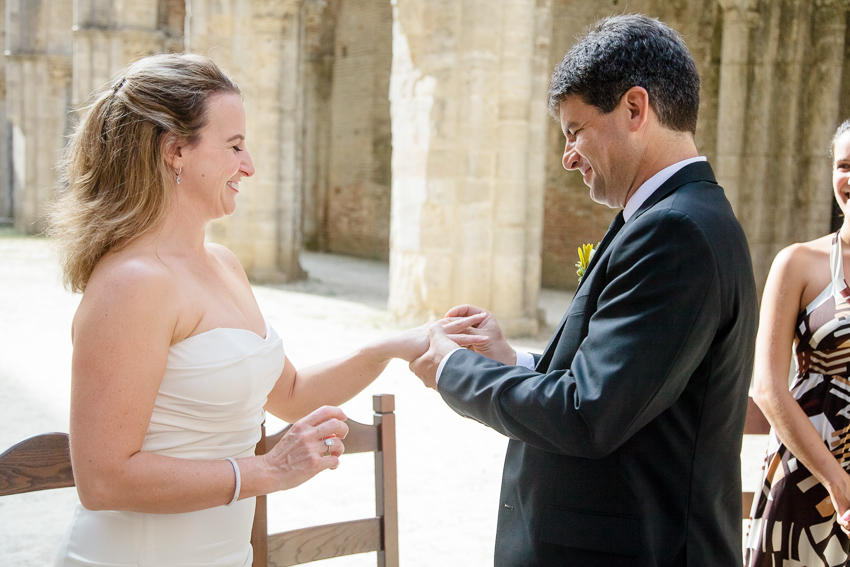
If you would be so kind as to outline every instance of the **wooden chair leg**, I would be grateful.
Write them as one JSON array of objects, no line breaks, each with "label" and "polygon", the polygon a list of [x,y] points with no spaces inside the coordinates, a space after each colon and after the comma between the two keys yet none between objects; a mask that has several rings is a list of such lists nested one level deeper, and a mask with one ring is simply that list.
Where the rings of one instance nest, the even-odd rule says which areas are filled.
[{"label": "wooden chair leg", "polygon": [[[254,519],[252,529],[251,542],[253,550],[253,567],[268,567],[268,535],[267,512],[267,499],[265,495],[256,497],[256,505]],[[264,455],[267,451],[265,429],[264,423],[261,427],[261,438],[257,445],[255,453],[258,455]]]},{"label": "wooden chair leg", "polygon": [[[251,540],[254,550],[253,567],[260,567],[296,565],[346,555],[377,551],[377,564],[381,567],[399,567],[398,512],[395,415],[394,410],[394,395],[373,395],[373,425],[366,425],[349,419],[349,434],[346,438],[346,453],[375,452],[375,477],[376,517],[301,528],[268,535],[267,502],[265,497],[258,497]],[[284,437],[288,428],[267,437],[264,427],[255,454],[264,454]]]},{"label": "wooden chair leg", "polygon": [[376,508],[376,514],[383,519],[382,526],[383,550],[378,552],[378,567],[399,567],[398,518],[397,477],[396,450],[396,429],[394,409],[394,397],[390,395],[377,395],[373,397],[374,423],[380,426],[381,433],[380,448],[375,454]]}]

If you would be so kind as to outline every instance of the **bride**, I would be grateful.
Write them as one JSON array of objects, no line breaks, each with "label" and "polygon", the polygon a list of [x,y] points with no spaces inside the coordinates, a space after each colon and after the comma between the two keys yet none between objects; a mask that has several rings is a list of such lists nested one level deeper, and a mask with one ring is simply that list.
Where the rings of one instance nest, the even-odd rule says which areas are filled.
[{"label": "bride", "polygon": [[[72,291],[84,293],[72,325],[73,354],[70,433],[71,455],[80,501],[57,558],[56,566],[197,565],[241,567],[252,565],[250,538],[255,496],[295,487],[323,470],[337,468],[347,430],[344,413],[338,407],[374,380],[393,356],[413,361],[428,349],[427,331],[419,327],[367,345],[347,356],[297,371],[285,355],[281,340],[261,314],[244,271],[234,254],[224,247],[203,241],[207,222],[234,213],[241,180],[255,172],[246,144],[245,112],[238,87],[208,58],[186,54],[150,56],[131,65],[114,85],[98,95],[74,133],[62,164],[67,186],[56,207],[50,232],[60,246],[64,281]],[[296,425],[268,455],[253,456],[265,410]],[[481,320],[473,317],[441,323],[465,345],[486,339],[458,333]]]}]

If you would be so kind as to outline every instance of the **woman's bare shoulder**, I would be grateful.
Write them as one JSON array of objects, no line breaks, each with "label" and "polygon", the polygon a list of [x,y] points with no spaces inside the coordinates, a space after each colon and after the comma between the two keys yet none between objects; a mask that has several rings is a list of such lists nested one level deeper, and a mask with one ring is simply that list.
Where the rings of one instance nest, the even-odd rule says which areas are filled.
[{"label": "woman's bare shoulder", "polygon": [[811,241],[791,244],[780,251],[777,255],[774,264],[786,265],[792,269],[797,269],[809,267],[809,266],[829,260],[830,248],[833,236],[827,235]]},{"label": "woman's bare shoulder", "polygon": [[98,290],[109,290],[121,292],[121,289],[115,290],[116,286],[123,289],[127,292],[137,293],[148,288],[151,293],[156,293],[172,286],[177,282],[172,270],[154,253],[136,249],[128,249],[105,255],[98,263],[93,271],[86,290],[86,295],[90,292],[93,285]]},{"label": "woman's bare shoulder", "polygon": [[165,329],[173,326],[178,314],[177,295],[177,277],[156,255],[133,250],[127,250],[105,255],[93,270],[74,320],[74,328],[95,320],[100,325],[120,318],[122,324],[149,326]]},{"label": "woman's bare shoulder", "polygon": [[773,261],[764,290],[763,302],[777,302],[797,313],[808,305],[828,284],[831,278],[829,260],[832,234],[811,241],[792,244],[781,250]]},{"label": "woman's bare shoulder", "polygon": [[217,258],[224,263],[231,265],[235,264],[241,266],[241,265],[236,255],[229,249],[223,245],[212,242],[205,243],[205,248]]}]

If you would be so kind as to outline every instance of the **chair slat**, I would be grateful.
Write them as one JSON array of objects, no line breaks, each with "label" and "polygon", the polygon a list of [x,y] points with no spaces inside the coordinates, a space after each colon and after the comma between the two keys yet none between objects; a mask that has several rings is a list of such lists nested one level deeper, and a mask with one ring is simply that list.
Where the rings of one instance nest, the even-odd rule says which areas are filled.
[{"label": "chair slat", "polygon": [[70,487],[75,485],[71,466],[68,435],[63,433],[50,433],[29,438],[15,445],[0,455],[0,496],[58,488]]},{"label": "chair slat", "polygon": [[[748,404],[745,422],[744,431],[744,435],[765,435],[770,433],[770,424],[752,398],[748,398]],[[755,494],[754,492],[743,491],[742,494],[742,519],[749,519]]]},{"label": "chair slat", "polygon": [[748,398],[748,405],[745,423],[744,434],[769,434],[770,430],[770,425],[765,417],[752,398]]},{"label": "chair slat", "polygon": [[313,561],[354,554],[381,550],[381,519],[376,517],[359,520],[323,525],[283,532],[268,536],[268,567],[287,567]]},{"label": "chair slat", "polygon": [[368,425],[350,420],[346,422],[349,427],[349,433],[344,440],[345,454],[351,454],[367,452],[375,452],[379,450],[378,437],[378,427],[374,425]]},{"label": "chair slat", "polygon": [[749,519],[755,494],[754,492],[742,492],[742,519]]},{"label": "chair slat", "polygon": [[[345,454],[352,454],[368,452],[374,452],[379,449],[378,440],[378,428],[374,425],[365,424],[352,420],[348,420],[349,433],[344,440]],[[280,431],[272,435],[266,436],[266,447],[265,452],[269,452],[283,437],[290,430],[291,424]]]},{"label": "chair slat", "polygon": [[[376,517],[304,528],[268,535],[266,496],[258,496],[251,541],[254,548],[253,567],[287,567],[320,560],[376,551],[378,567],[398,567],[398,527],[394,399],[391,394],[373,396],[373,424],[369,425],[348,419],[349,432],[344,441],[346,454],[374,452],[375,474]],[[255,453],[261,455],[269,451],[286,435],[291,425],[275,434],[266,436],[265,427]]]}]

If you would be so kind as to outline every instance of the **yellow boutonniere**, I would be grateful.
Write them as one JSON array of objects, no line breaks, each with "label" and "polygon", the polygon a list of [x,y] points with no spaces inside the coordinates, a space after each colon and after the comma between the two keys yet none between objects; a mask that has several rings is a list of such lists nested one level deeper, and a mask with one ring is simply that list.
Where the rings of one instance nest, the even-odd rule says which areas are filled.
[{"label": "yellow boutonniere", "polygon": [[579,261],[575,264],[578,269],[577,270],[578,281],[581,282],[587,268],[598,246],[590,243],[582,245],[578,249]]}]

